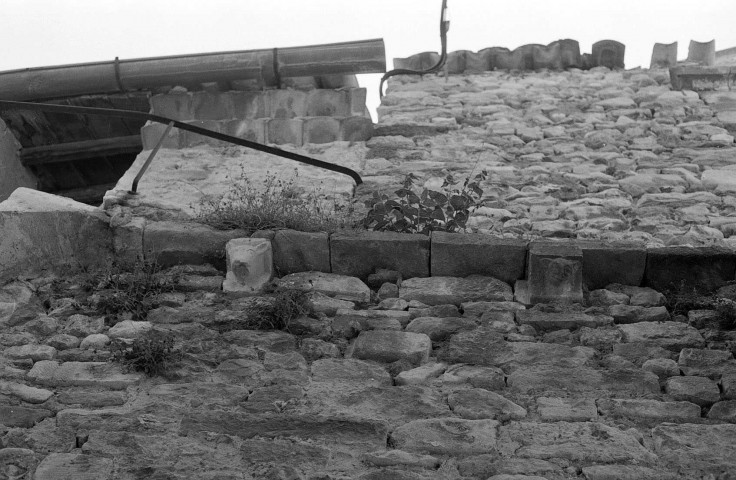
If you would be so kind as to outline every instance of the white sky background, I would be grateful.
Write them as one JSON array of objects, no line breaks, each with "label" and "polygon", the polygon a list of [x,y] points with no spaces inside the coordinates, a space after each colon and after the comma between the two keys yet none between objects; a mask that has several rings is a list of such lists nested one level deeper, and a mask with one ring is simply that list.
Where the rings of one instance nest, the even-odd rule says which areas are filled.
[{"label": "white sky background", "polygon": [[[95,61],[206,52],[295,46],[377,38],[383,38],[386,46],[387,70],[393,68],[392,58],[440,49],[439,30],[440,0],[47,0],[0,0],[0,70]],[[448,0],[449,20],[448,51],[464,49],[476,51],[487,47],[500,46],[512,49],[528,43],[547,44],[562,38],[578,39],[582,53],[590,52],[593,42],[604,39],[613,39],[626,44],[625,68],[648,67],[654,43],[679,42],[678,59],[686,58],[689,40],[706,41],[716,39],[716,50],[736,47],[736,0],[504,0]],[[369,89],[369,106],[375,119],[379,74],[359,77],[361,85]]]}]

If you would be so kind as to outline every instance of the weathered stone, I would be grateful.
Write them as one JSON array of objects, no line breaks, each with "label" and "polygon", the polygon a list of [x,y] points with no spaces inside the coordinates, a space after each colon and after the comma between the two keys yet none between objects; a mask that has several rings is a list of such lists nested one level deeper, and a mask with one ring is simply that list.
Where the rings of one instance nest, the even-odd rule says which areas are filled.
[{"label": "weathered stone", "polygon": [[582,270],[583,282],[590,290],[601,288],[611,283],[618,283],[628,285],[640,285],[644,276],[644,271],[646,263],[647,251],[642,244],[631,242],[607,242],[578,240],[574,243],[581,248],[583,256],[583,266]]},{"label": "weathered stone", "polygon": [[66,389],[58,394],[57,399],[60,403],[70,405],[78,405],[85,408],[99,408],[124,405],[128,397],[124,391],[97,391],[92,388],[73,388],[71,389]]},{"label": "weathered stone", "polygon": [[459,305],[465,302],[476,301],[512,301],[512,293],[510,285],[491,277],[472,275],[465,278],[447,277],[413,278],[403,281],[400,287],[400,298],[408,301],[417,300],[429,305],[453,304]]},{"label": "weathered stone", "polygon": [[154,327],[149,321],[137,321],[125,320],[120,322],[119,322],[109,329],[106,336],[116,339],[136,339],[142,337]]},{"label": "weathered stone", "polygon": [[83,338],[91,334],[100,333],[105,329],[104,317],[99,317],[95,318],[82,315],[76,314],[70,316],[65,323],[63,331],[68,334]]},{"label": "weathered stone", "polygon": [[671,359],[661,358],[653,358],[645,361],[642,365],[642,370],[650,371],[658,376],[661,380],[669,377],[681,375],[680,369],[675,361]]},{"label": "weathered stone", "polygon": [[52,416],[52,412],[46,409],[34,408],[29,408],[17,406],[0,405],[0,424],[9,427],[31,428],[36,424],[45,418]]},{"label": "weathered stone", "polygon": [[463,330],[470,330],[477,327],[477,323],[470,319],[449,317],[451,318],[425,317],[417,317],[410,322],[406,327],[406,332],[422,333],[428,335],[432,341],[439,342],[444,340],[456,333]]},{"label": "weathered stone", "polygon": [[273,276],[273,257],[270,240],[261,238],[237,238],[228,241],[225,247],[226,254],[227,274],[222,286],[224,293],[237,293],[252,294],[260,292]]},{"label": "weathered stone", "polygon": [[341,353],[339,347],[333,343],[314,338],[307,338],[303,339],[299,348],[301,353],[307,361],[314,361],[323,358],[336,358],[341,357]]},{"label": "weathered stone", "polygon": [[438,379],[441,383],[446,384],[455,385],[469,383],[474,387],[494,391],[505,388],[505,376],[502,370],[496,367],[488,367],[473,365],[456,364],[449,367]]},{"label": "weathered stone", "polygon": [[629,296],[623,293],[618,293],[604,289],[598,289],[590,292],[588,299],[591,306],[603,306],[628,305],[629,301]]},{"label": "weathered stone", "polygon": [[502,421],[510,420],[518,420],[527,416],[527,410],[500,395],[482,388],[472,388],[474,389],[456,391],[448,396],[448,403],[451,409],[458,415],[463,418],[474,420],[481,419],[496,419]]},{"label": "weathered stone", "polygon": [[654,450],[661,460],[679,468],[681,472],[692,475],[709,472],[733,471],[736,467],[736,425],[729,425],[663,424],[653,429]]},{"label": "weathered stone", "polygon": [[103,362],[66,362],[60,365],[58,362],[45,360],[36,362],[28,373],[28,378],[42,385],[55,386],[95,386],[113,389],[124,389],[131,385],[137,384],[141,379],[141,374],[122,374],[119,366]]},{"label": "weathered stone", "polygon": [[42,480],[95,480],[112,478],[114,467],[113,459],[91,455],[72,453],[49,453],[41,462],[38,466],[33,479]]},{"label": "weathered stone", "polygon": [[399,450],[379,451],[364,454],[361,458],[366,463],[380,467],[395,466],[399,466],[420,467],[430,469],[434,469],[440,466],[441,461],[435,456],[414,454]]},{"label": "weathered stone", "polygon": [[56,348],[46,345],[39,345],[30,344],[26,345],[9,347],[5,349],[4,354],[7,358],[18,360],[29,359],[35,362],[47,360],[52,360],[56,355]]},{"label": "weathered stone", "polygon": [[[639,341],[631,343],[618,343],[613,345],[613,354],[623,357],[630,361],[636,365],[641,365],[646,361],[650,359],[662,358],[674,360],[677,354],[671,350],[668,350],[656,345],[653,345],[645,341]],[[618,329],[622,336],[624,334]]]},{"label": "weathered stone", "polygon": [[9,475],[17,475],[17,479],[31,478],[31,474],[35,471],[39,460],[34,451],[26,448],[14,448],[4,448],[0,449],[0,468],[10,479]]},{"label": "weathered stone", "polygon": [[276,438],[280,437],[301,439],[329,445],[337,445],[353,449],[358,453],[385,447],[387,436],[387,425],[382,421],[335,417],[327,418],[311,415],[296,415],[283,413],[254,415],[249,413],[200,411],[190,413],[182,418],[179,430],[179,435],[188,435],[200,432],[210,432],[237,436],[244,439],[259,438]]},{"label": "weathered stone", "polygon": [[341,309],[336,312],[333,324],[339,320],[347,322],[356,321],[360,326],[359,330],[402,330],[410,321],[410,316],[409,312],[392,310],[346,310]]},{"label": "weathered stone", "polygon": [[443,374],[447,368],[447,364],[443,363],[428,363],[412,369],[400,372],[394,379],[396,385],[413,385],[426,383]]},{"label": "weathered stone", "polygon": [[716,310],[702,309],[704,310],[690,310],[687,312],[688,320],[688,324],[698,329],[709,328],[718,328],[720,321],[720,316]]},{"label": "weathered stone", "polygon": [[552,365],[538,365],[540,366],[522,367],[515,370],[507,377],[507,384],[514,391],[526,394],[541,393],[549,394],[553,392],[561,394],[571,392],[589,396],[599,395],[602,389],[621,396],[625,395],[638,396],[659,393],[660,389],[657,377],[653,374],[639,370],[628,370],[624,369],[605,371],[600,371],[585,367],[576,368],[574,377],[569,376],[569,371],[564,367]]},{"label": "weathered stone", "polygon": [[736,371],[730,370],[722,375],[720,383],[723,391],[723,399],[736,399]]},{"label": "weathered stone", "polygon": [[693,376],[677,376],[668,378],[665,384],[665,389],[666,393],[676,400],[682,400],[691,402],[701,406],[706,406],[717,402],[720,398],[720,392],[717,384],[713,381],[703,377]]},{"label": "weathered stone", "polygon": [[453,336],[439,353],[438,358],[449,363],[465,363],[498,366],[510,371],[519,366],[538,365],[552,365],[563,366],[572,368],[581,366],[593,357],[594,350],[587,347],[572,347],[555,344],[524,342],[505,342],[502,334],[487,327],[480,327],[473,330],[461,332]]},{"label": "weathered stone", "polygon": [[724,421],[732,423],[736,423],[736,400],[725,400],[727,401],[716,402],[711,408],[708,413],[708,418],[711,419]]},{"label": "weathered stone", "polygon": [[93,334],[86,336],[80,343],[78,339],[77,341],[80,349],[102,349],[110,343],[111,341],[110,337],[104,334]]},{"label": "weathered stone", "polygon": [[582,327],[588,327],[590,328],[601,327],[613,324],[613,318],[605,315],[588,315],[584,313],[575,312],[557,313],[532,310],[521,310],[516,313],[516,318],[519,324],[524,325],[530,325],[540,331],[546,331],[562,329],[574,329]]},{"label": "weathered stone", "polygon": [[585,346],[603,349],[610,349],[621,341],[622,333],[617,328],[594,328],[582,327],[580,330],[580,343]]},{"label": "weathered stone", "polygon": [[245,231],[239,230],[221,231],[205,225],[194,223],[181,223],[165,221],[163,222],[150,222],[146,224],[143,240],[143,250],[147,260],[155,261],[158,265],[163,267],[180,264],[196,265],[201,264],[210,264],[224,270],[225,247],[229,240],[249,236]]},{"label": "weathered stone", "polygon": [[275,235],[272,243],[273,247],[273,257],[274,267],[280,275],[284,275],[297,272],[310,271],[330,272],[330,255],[328,234],[323,232],[302,232],[291,230],[279,230]]},{"label": "weathered stone", "polygon": [[673,351],[678,351],[683,348],[692,347],[699,348],[705,346],[705,341],[697,330],[685,324],[671,321],[661,323],[643,322],[621,325],[617,326],[623,332],[623,341],[627,343],[641,342],[645,342],[651,346],[656,346]]},{"label": "weathered stone", "polygon": [[354,359],[345,358],[347,359],[324,359],[313,362],[311,366],[312,378],[312,382],[343,382],[356,383],[366,387],[370,387],[391,386],[392,382],[390,374],[382,367],[375,363]]},{"label": "weathered stone", "polygon": [[656,457],[642,446],[633,434],[596,422],[574,422],[534,423],[512,422],[501,427],[499,434],[499,449],[503,455],[512,455],[516,457],[546,459],[561,458],[576,462],[596,463],[633,462],[640,464],[656,462]]},{"label": "weathered stone", "polygon": [[414,365],[418,365],[427,362],[431,349],[431,340],[426,334],[395,331],[374,330],[361,332],[351,346],[345,357],[352,357],[360,359],[389,363],[401,360],[405,360]]},{"label": "weathered stone", "polygon": [[527,275],[530,303],[542,303],[563,300],[575,302],[582,302],[582,250],[578,247],[573,245],[554,242],[532,242],[529,247],[528,264],[528,271]]},{"label": "weathered stone", "polygon": [[463,302],[460,306],[463,312],[463,316],[470,317],[482,317],[487,311],[502,311],[515,312],[521,310],[525,310],[525,306],[519,303],[508,301],[502,301],[486,302],[480,301],[482,302]]},{"label": "weathered stone", "polygon": [[112,236],[108,226],[108,219],[100,209],[62,197],[27,188],[22,187],[16,189],[0,206],[0,229],[3,233],[0,243],[0,281],[12,278],[24,272],[45,270],[49,268],[69,268],[81,265],[92,267],[103,267],[112,249]]},{"label": "weathered stone", "polygon": [[471,420],[452,418],[437,418],[425,420],[416,420],[400,426],[391,433],[391,439],[396,448],[412,452],[442,455],[464,455],[485,453],[496,450],[497,432],[498,422],[493,420]]},{"label": "weathered stone", "polygon": [[501,238],[482,234],[466,234],[460,235],[444,232],[434,231],[431,236],[431,272],[433,276],[445,276],[464,277],[475,274],[494,277],[510,284],[523,277],[527,250],[527,242],[523,240]]},{"label": "weathered stone", "polygon": [[647,262],[645,284],[657,290],[664,290],[673,286],[683,286],[687,288],[694,288],[700,291],[710,292],[722,286],[733,279],[736,272],[736,252],[720,247],[703,247],[699,248],[683,247],[667,247],[665,248],[652,248],[647,250]]},{"label": "weathered stone", "polygon": [[586,480],[638,480],[644,478],[654,480],[675,480],[679,477],[674,473],[663,472],[659,470],[641,466],[625,465],[594,465],[581,468]]},{"label": "weathered stone", "polygon": [[674,42],[670,44],[655,43],[654,45],[650,63],[650,69],[657,68],[665,68],[674,67],[677,62],[677,56],[678,42]]},{"label": "weathered stone", "polygon": [[25,402],[37,404],[43,403],[53,395],[53,392],[43,389],[36,388],[19,383],[0,381],[0,393],[11,395],[16,397]]},{"label": "weathered stone", "polygon": [[613,319],[616,324],[627,324],[643,322],[664,322],[670,320],[670,314],[665,307],[647,307],[628,305],[613,305],[608,308],[608,313]]},{"label": "weathered stone", "polygon": [[59,327],[59,321],[55,318],[44,315],[40,315],[24,325],[24,330],[32,333],[40,337],[46,337],[56,332]]},{"label": "weathered stone", "polygon": [[320,292],[313,292],[308,295],[308,302],[312,309],[316,313],[322,313],[328,316],[334,316],[338,310],[346,310],[354,309],[355,305],[353,302],[338,299],[330,297]]},{"label": "weathered stone", "polygon": [[353,276],[363,279],[376,270],[382,268],[400,272],[404,278],[421,277],[429,277],[429,254],[430,242],[427,236],[418,234],[412,235],[390,232],[373,232],[369,231],[357,233],[338,233],[330,235],[330,251],[331,271],[337,274]]},{"label": "weathered stone", "polygon": [[287,275],[280,279],[279,286],[284,289],[291,289],[309,292],[319,292],[331,297],[343,300],[362,303],[366,303],[370,301],[370,290],[367,285],[357,278],[343,275],[319,272],[300,272]]},{"label": "weathered stone", "polygon": [[736,367],[733,355],[730,351],[701,349],[683,348],[680,353],[678,364],[684,375],[706,376],[716,380],[720,379],[721,375],[730,367]]},{"label": "weathered stone", "polygon": [[592,399],[571,399],[555,397],[539,397],[537,400],[537,410],[542,419],[546,421],[594,421],[599,417],[595,403]]},{"label": "weathered stone", "polygon": [[667,422],[688,422],[697,421],[700,417],[700,407],[693,403],[687,401],[665,402],[656,400],[638,399],[599,399],[597,402],[598,409],[605,415],[630,418],[656,423]]}]

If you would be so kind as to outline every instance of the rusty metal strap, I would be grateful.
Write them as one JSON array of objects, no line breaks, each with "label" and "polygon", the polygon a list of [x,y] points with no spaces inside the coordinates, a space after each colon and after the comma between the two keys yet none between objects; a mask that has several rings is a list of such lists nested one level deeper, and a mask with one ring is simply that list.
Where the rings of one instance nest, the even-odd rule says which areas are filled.
[{"label": "rusty metal strap", "polygon": [[137,111],[49,104],[0,100],[0,110],[14,109],[23,110],[36,110],[52,112],[85,115],[95,115],[134,119],[144,121],[151,121],[167,125],[171,123],[174,127],[223,141],[239,145],[266,153],[350,176],[358,186],[363,183],[359,174],[353,170],[345,167],[266,145],[225,134],[209,130],[193,125],[156,115]]}]

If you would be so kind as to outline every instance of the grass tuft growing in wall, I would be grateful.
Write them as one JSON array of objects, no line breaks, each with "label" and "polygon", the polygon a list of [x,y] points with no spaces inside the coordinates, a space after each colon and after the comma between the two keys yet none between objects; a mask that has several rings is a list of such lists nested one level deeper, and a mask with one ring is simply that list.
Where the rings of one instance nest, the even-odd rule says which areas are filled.
[{"label": "grass tuft growing in wall", "polygon": [[336,198],[329,199],[318,189],[305,196],[300,195],[296,186],[297,174],[287,180],[283,180],[270,173],[259,187],[254,186],[243,170],[223,198],[205,198],[200,203],[198,221],[222,230],[242,229],[252,233],[258,230],[279,229],[290,229],[307,232],[326,232],[331,233],[341,229],[354,228],[359,222],[353,204]]}]

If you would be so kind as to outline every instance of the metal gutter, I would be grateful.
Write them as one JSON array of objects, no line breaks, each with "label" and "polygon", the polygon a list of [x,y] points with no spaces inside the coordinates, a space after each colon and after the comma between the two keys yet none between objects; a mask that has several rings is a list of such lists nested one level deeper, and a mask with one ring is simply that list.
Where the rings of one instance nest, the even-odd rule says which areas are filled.
[{"label": "metal gutter", "polygon": [[367,40],[308,46],[195,54],[107,61],[22,69],[0,72],[0,99],[20,101],[43,100],[92,94],[116,93],[158,87],[244,80],[257,80],[265,86],[279,86],[281,77],[343,75],[385,72],[386,67],[384,43],[382,39]]}]

